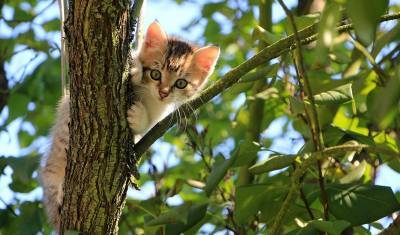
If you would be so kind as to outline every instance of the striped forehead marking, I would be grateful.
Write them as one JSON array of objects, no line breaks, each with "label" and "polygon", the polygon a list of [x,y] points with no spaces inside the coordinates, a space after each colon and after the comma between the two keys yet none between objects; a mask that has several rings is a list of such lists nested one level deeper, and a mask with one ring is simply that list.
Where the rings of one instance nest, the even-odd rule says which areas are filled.
[{"label": "striped forehead marking", "polygon": [[186,61],[188,56],[192,54],[193,54],[193,49],[191,45],[183,41],[175,39],[169,39],[168,41],[164,64],[163,63],[163,68],[165,68],[166,67],[169,71],[174,72],[180,73],[182,68]]}]

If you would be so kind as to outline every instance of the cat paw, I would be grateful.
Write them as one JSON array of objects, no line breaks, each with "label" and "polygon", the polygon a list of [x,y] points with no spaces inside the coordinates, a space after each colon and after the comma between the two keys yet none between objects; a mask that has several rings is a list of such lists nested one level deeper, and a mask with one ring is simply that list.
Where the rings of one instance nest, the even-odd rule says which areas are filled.
[{"label": "cat paw", "polygon": [[132,105],[129,109],[127,113],[127,119],[129,126],[132,130],[134,134],[140,134],[144,133],[147,129],[148,123],[148,119],[145,107],[144,106],[141,102],[136,102],[136,103]]}]

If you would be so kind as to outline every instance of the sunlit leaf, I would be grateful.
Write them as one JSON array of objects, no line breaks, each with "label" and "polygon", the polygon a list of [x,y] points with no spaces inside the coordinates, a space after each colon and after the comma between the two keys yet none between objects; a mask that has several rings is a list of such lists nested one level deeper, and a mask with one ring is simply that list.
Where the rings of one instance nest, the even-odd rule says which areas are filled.
[{"label": "sunlit leaf", "polygon": [[269,172],[275,170],[281,169],[285,167],[289,166],[295,161],[295,157],[294,156],[284,155],[277,155],[275,156],[271,156],[266,160],[258,163],[250,167],[249,170],[252,174],[259,174]]},{"label": "sunlit leaf", "polygon": [[353,99],[352,88],[351,84],[347,84],[342,86],[341,86],[329,91],[323,92],[319,94],[314,95],[314,99],[317,104],[340,104],[349,101]]}]

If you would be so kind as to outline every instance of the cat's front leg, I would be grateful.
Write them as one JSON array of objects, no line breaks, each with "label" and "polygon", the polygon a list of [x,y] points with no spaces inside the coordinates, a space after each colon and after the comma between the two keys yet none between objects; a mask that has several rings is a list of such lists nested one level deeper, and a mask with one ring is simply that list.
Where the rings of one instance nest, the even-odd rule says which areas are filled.
[{"label": "cat's front leg", "polygon": [[129,109],[127,113],[127,117],[128,123],[134,134],[143,134],[147,131],[149,124],[149,119],[147,111],[144,105],[140,102],[135,102]]}]

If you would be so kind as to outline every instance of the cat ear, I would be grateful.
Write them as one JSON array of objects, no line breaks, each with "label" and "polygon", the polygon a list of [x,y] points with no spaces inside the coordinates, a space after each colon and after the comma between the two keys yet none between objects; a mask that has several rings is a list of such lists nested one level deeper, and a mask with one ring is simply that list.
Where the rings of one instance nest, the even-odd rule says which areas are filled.
[{"label": "cat ear", "polygon": [[144,48],[147,49],[159,48],[165,46],[167,42],[167,36],[163,29],[162,29],[160,25],[157,21],[153,21],[155,22],[151,23],[147,30],[144,43]]},{"label": "cat ear", "polygon": [[220,54],[220,50],[219,47],[215,46],[207,46],[199,49],[195,51],[193,57],[192,61],[192,65],[196,67],[196,70],[202,74],[203,76],[207,76],[211,73],[213,72],[216,63]]}]

